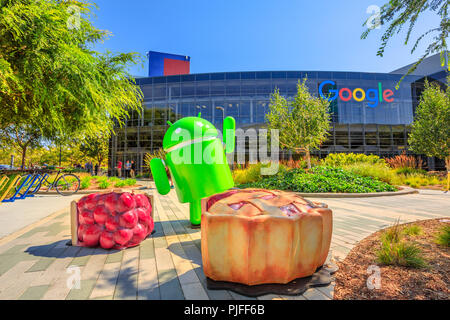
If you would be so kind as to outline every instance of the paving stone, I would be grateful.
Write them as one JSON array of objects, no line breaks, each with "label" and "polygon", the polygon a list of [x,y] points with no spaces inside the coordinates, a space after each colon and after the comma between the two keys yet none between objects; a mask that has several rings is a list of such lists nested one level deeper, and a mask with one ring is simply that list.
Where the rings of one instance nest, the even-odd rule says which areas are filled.
[{"label": "paving stone", "polygon": [[190,300],[209,300],[209,297],[200,283],[201,282],[197,282],[195,283],[181,284],[185,299]]},{"label": "paving stone", "polygon": [[87,300],[89,297],[94,287],[96,281],[94,280],[81,280],[80,289],[77,289],[73,288],[69,293],[66,298],[66,300]]},{"label": "paving stone", "polygon": [[175,270],[173,269],[166,270],[162,270],[161,273],[158,269],[158,277],[160,289],[161,299],[166,300],[183,300],[184,296]]},{"label": "paving stone", "polygon": [[110,263],[114,263],[121,262],[123,257],[123,251],[118,251],[108,254],[108,255],[106,259],[105,264]]},{"label": "paving stone", "polygon": [[138,300],[157,300],[161,299],[161,296],[159,288],[158,274],[155,259],[140,259],[139,264],[138,287]]},{"label": "paving stone", "polygon": [[91,299],[96,298],[107,296],[113,297],[121,265],[120,261],[115,263],[105,264],[101,272],[93,290],[90,297]]},{"label": "paving stone", "polygon": [[334,293],[335,284],[333,283],[327,286],[321,287],[316,287],[316,289],[328,297],[328,298],[333,299]]},{"label": "paving stone", "polygon": [[329,300],[331,299],[315,288],[311,288],[307,290],[303,295],[307,300]]},{"label": "paving stone", "polygon": [[145,239],[140,245],[140,259],[154,259],[155,257],[154,248],[153,239]]},{"label": "paving stone", "polygon": [[48,285],[43,285],[41,286],[35,286],[27,288],[25,292],[20,296],[19,300],[40,300],[44,295],[47,291],[50,286]]},{"label": "paving stone", "polygon": [[52,248],[48,253],[49,256],[40,258],[27,272],[45,271],[56,259],[57,256],[61,256],[61,254],[67,249],[63,248]]},{"label": "paving stone", "polygon": [[4,273],[0,278],[0,299],[16,299],[30,286],[30,282],[32,278],[36,276],[36,273],[25,273],[26,270],[30,268],[34,261],[20,261],[13,267]]},{"label": "paving stone", "polygon": [[113,296],[104,296],[106,297],[91,298],[89,299],[94,300],[113,300]]},{"label": "paving stone", "polygon": [[127,249],[124,253],[124,255],[116,286],[116,289],[114,293],[114,300],[121,299],[133,299],[133,300],[137,299],[137,282],[138,278],[137,274],[139,269],[138,262],[139,264],[139,251],[137,247],[132,249]]}]

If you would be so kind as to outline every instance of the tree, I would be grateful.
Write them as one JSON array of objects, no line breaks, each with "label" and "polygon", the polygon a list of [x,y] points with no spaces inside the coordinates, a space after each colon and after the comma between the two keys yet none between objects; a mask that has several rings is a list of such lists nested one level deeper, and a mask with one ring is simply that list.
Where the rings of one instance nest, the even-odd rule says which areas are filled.
[{"label": "tree", "polygon": [[94,45],[107,39],[110,33],[94,27],[89,20],[94,6],[87,1],[29,0],[0,0],[0,127],[5,128],[14,126],[38,129],[43,137],[51,139],[56,136],[63,138],[82,134],[93,138],[100,132],[112,132],[114,120],[121,125],[131,110],[141,110],[143,94],[127,71],[127,67],[140,61],[136,53],[101,54],[92,49]]},{"label": "tree", "polygon": [[330,115],[328,111],[330,102],[328,100],[312,96],[309,91],[306,84],[306,78],[297,83],[297,92],[293,101],[289,101],[280,94],[277,88],[271,96],[270,109],[266,117],[269,131],[273,129],[279,130],[279,143],[282,149],[291,150],[297,152],[305,152],[308,168],[311,168],[310,152],[314,149],[318,148],[324,141],[330,129]]},{"label": "tree", "polygon": [[[401,31],[405,25],[409,24],[407,30],[404,44],[408,45],[412,33],[420,15],[427,11],[432,11],[440,17],[440,24],[424,33],[417,38],[410,52],[414,53],[418,46],[425,37],[435,34],[422,56],[410,69],[406,75],[404,75],[400,81],[407,75],[411,74],[426,57],[439,52],[441,55],[441,64],[450,71],[450,67],[448,60],[450,53],[448,52],[447,41],[450,29],[450,23],[448,15],[449,0],[391,0],[381,7],[380,15],[374,19],[371,17],[362,25],[368,27],[361,36],[361,39],[366,39],[369,34],[374,28],[374,26],[390,24],[389,25],[381,38],[381,44],[377,53],[378,56],[382,57],[390,39]],[[376,21],[376,25],[370,24],[369,21]]]},{"label": "tree", "polygon": [[2,141],[2,145],[8,146],[13,145],[20,154],[21,158],[21,169],[24,169],[26,165],[26,156],[28,148],[33,148],[39,146],[41,141],[41,136],[40,131],[36,129],[31,126],[23,126],[11,125],[4,128],[0,128],[0,137]]},{"label": "tree", "polygon": [[101,135],[96,138],[86,138],[80,145],[80,151],[86,156],[95,159],[100,167],[104,160],[108,158],[109,145],[109,141],[108,136],[101,136]]},{"label": "tree", "polygon": [[436,83],[425,82],[425,88],[421,96],[412,127],[408,142],[412,150],[417,153],[446,160],[446,166],[448,171],[450,171],[450,90],[449,86],[450,82],[450,75],[447,79],[447,85],[445,91]]}]

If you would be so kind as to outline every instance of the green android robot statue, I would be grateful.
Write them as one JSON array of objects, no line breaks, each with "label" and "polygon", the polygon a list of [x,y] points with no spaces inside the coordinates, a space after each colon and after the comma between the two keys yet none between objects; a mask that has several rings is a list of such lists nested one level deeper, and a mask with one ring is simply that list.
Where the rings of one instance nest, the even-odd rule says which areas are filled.
[{"label": "green android robot statue", "polygon": [[163,139],[163,148],[166,153],[166,159],[165,163],[160,159],[153,159],[150,164],[152,173],[158,192],[163,195],[167,194],[170,190],[169,180],[166,174],[165,165],[169,168],[179,201],[183,203],[190,203],[190,220],[192,225],[197,226],[201,223],[201,200],[205,198],[232,188],[234,184],[225,153],[233,153],[235,146],[235,120],[231,117],[224,118],[223,127],[223,144],[218,138],[218,132],[212,123],[202,118],[200,113],[199,116],[182,118],[173,124],[169,122],[170,126]]}]

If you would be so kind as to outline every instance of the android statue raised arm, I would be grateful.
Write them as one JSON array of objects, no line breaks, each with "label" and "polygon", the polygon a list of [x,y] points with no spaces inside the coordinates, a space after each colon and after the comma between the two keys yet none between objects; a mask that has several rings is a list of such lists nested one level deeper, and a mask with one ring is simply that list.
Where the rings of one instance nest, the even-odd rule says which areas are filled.
[{"label": "android statue raised arm", "polygon": [[170,126],[163,139],[163,148],[166,154],[166,160],[152,159],[150,164],[151,170],[158,192],[163,195],[169,193],[170,189],[169,181],[166,173],[165,166],[169,168],[178,198],[180,203],[190,203],[190,220],[193,227],[201,224],[201,199],[232,188],[234,184],[229,166],[227,162],[226,153],[234,153],[235,143],[235,120],[231,117],[225,118],[223,124],[223,145],[218,136],[218,132],[212,123],[202,118],[200,113],[197,117],[184,117],[173,124],[168,122]]}]

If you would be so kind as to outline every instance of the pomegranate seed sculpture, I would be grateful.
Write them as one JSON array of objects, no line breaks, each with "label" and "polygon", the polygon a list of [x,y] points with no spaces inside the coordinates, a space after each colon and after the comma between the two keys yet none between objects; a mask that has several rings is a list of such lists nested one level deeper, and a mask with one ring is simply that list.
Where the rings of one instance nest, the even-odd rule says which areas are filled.
[{"label": "pomegranate seed sculpture", "polygon": [[271,284],[285,284],[295,279],[310,276],[325,263],[330,246],[332,231],[332,212],[326,205],[308,201],[292,193],[280,191],[253,189],[233,190],[212,196],[204,201],[201,225],[201,245],[204,274],[211,280],[233,282],[248,285]]},{"label": "pomegranate seed sculpture", "polygon": [[154,230],[154,224],[152,214],[152,198],[144,194],[137,194],[126,192],[112,192],[110,193],[99,193],[91,194],[82,198],[77,202],[72,202],[71,216],[72,228],[72,244],[76,246],[95,247],[99,246],[105,249],[121,249],[138,245],[142,241]]}]

